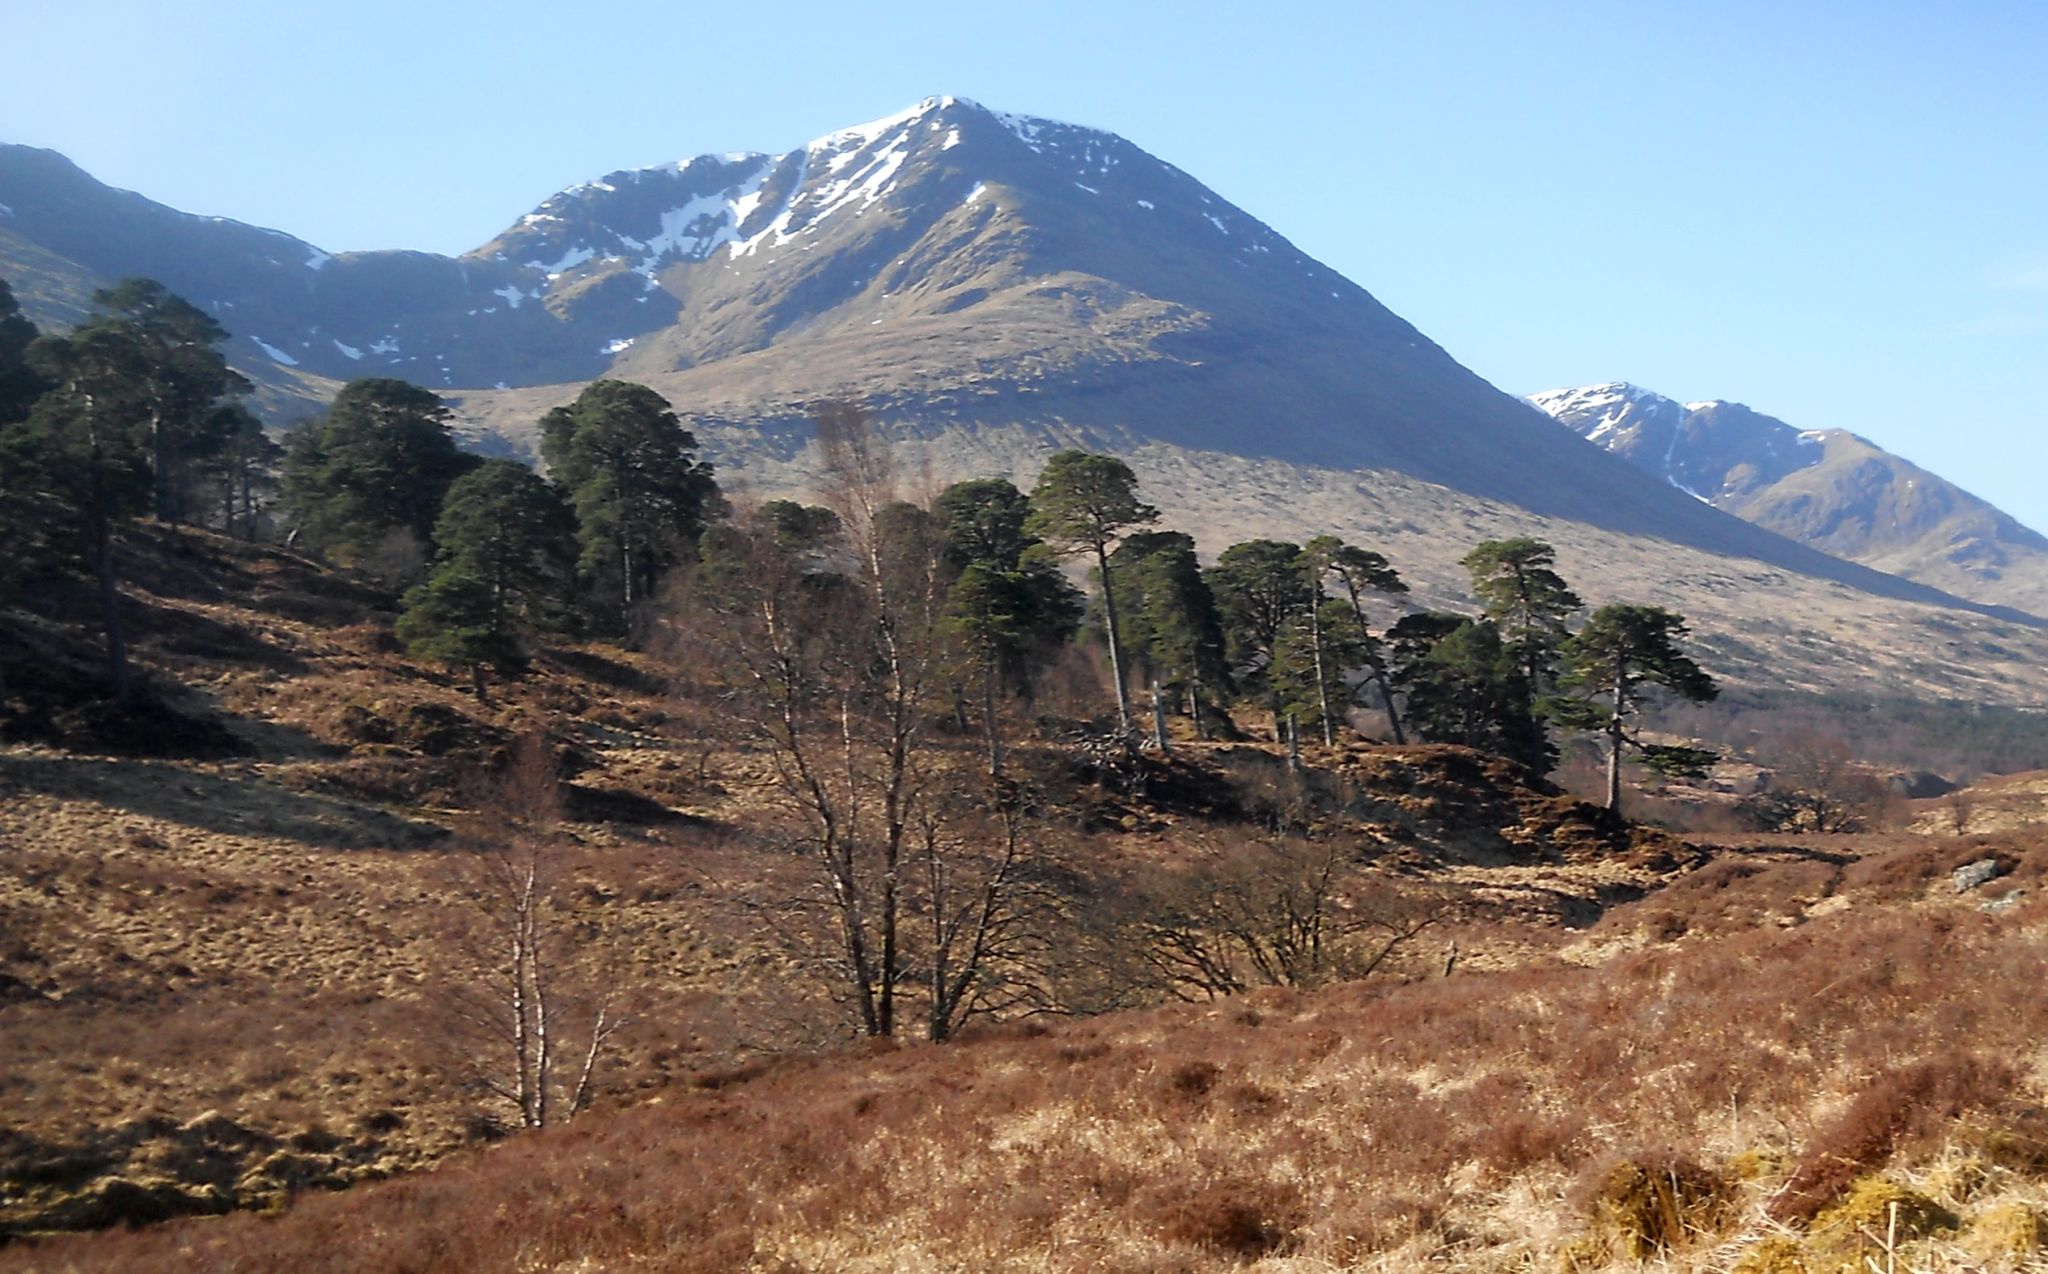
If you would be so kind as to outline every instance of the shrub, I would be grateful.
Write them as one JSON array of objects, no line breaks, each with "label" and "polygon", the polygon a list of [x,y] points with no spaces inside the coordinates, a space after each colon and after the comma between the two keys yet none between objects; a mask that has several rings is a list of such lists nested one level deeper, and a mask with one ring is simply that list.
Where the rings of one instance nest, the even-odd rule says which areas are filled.
[{"label": "shrub", "polygon": [[1661,1153],[1609,1161],[1581,1185],[1581,1206],[1588,1214],[1596,1235],[1611,1252],[1637,1261],[1664,1254],[1716,1229],[1725,1218],[1731,1186],[1721,1175],[1682,1157]]}]

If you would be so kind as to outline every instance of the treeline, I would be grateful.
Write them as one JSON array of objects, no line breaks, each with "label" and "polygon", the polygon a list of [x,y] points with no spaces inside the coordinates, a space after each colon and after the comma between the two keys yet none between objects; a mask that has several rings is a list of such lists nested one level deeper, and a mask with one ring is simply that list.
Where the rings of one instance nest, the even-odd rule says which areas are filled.
[{"label": "treeline", "polygon": [[[397,634],[412,653],[463,670],[481,697],[489,674],[517,675],[535,642],[644,632],[664,581],[681,570],[700,583],[718,576],[741,546],[756,578],[769,550],[810,587],[919,562],[932,622],[949,649],[935,664],[955,723],[981,718],[992,769],[1000,769],[999,711],[1032,698],[1043,674],[1078,642],[1106,658],[1118,741],[1170,749],[1169,718],[1186,718],[1197,737],[1238,735],[1251,721],[1296,749],[1304,736],[1334,745],[1360,712],[1383,718],[1390,739],[1458,743],[1512,757],[1540,774],[1556,762],[1556,731],[1597,734],[1607,749],[1609,804],[1618,800],[1622,760],[1632,755],[1665,774],[1698,770],[1707,754],[1643,742],[1636,725],[1652,687],[1695,702],[1713,698],[1714,684],[1681,650],[1682,617],[1654,606],[1605,605],[1572,629],[1585,604],[1557,574],[1551,546],[1529,538],[1484,542],[1466,556],[1478,613],[1418,612],[1385,622],[1408,588],[1384,555],[1325,534],[1300,544],[1263,538],[1231,545],[1205,567],[1189,534],[1163,528],[1122,460],[1070,450],[1052,457],[1029,494],[998,478],[955,483],[924,505],[903,502],[886,482],[887,451],[853,407],[828,407],[818,425],[840,504],[831,508],[778,501],[735,515],[672,406],[646,386],[599,380],[539,422],[545,477],[520,463],[465,453],[437,396],[398,379],[358,379],[278,449],[242,402],[252,387],[225,364],[219,324],[153,282],[133,279],[94,297],[102,312],[65,336],[39,336],[0,282],[0,483],[16,562],[84,561],[98,578],[114,695],[129,694],[112,532],[142,516],[283,541],[363,569],[406,593]],[[813,625],[832,608],[813,597],[788,622]],[[1066,561],[1085,565],[1090,597],[1068,581]]]}]

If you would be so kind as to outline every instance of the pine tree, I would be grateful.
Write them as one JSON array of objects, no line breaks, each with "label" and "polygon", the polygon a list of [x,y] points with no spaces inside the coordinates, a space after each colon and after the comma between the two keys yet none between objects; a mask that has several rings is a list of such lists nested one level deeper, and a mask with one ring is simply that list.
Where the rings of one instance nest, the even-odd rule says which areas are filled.
[{"label": "pine tree", "polygon": [[1030,497],[1031,511],[1024,528],[1044,541],[1053,551],[1066,555],[1087,553],[1095,560],[1096,576],[1103,591],[1103,607],[1117,707],[1119,736],[1128,742],[1132,733],[1128,687],[1125,680],[1116,593],[1108,562],[1110,547],[1131,528],[1157,521],[1158,510],[1138,499],[1135,476],[1123,460],[1069,449],[1051,456]]},{"label": "pine tree", "polygon": [[128,391],[147,439],[154,513],[158,520],[174,525],[188,518],[194,494],[194,466],[212,456],[226,440],[221,428],[231,420],[218,411],[225,402],[243,397],[254,387],[229,367],[219,348],[228,335],[216,320],[151,279],[131,278],[94,294],[94,302],[106,312],[83,325],[118,333],[135,345],[135,378]]},{"label": "pine tree", "polygon": [[136,386],[143,373],[137,345],[123,333],[106,325],[85,325],[69,336],[39,339],[28,351],[29,364],[54,387],[41,396],[25,419],[0,427],[0,489],[33,519],[44,545],[57,554],[74,554],[90,567],[97,582],[111,692],[116,701],[127,702],[134,693],[120,613],[115,528],[149,508],[151,477],[136,405]]},{"label": "pine tree", "polygon": [[501,599],[488,580],[472,572],[465,562],[451,562],[438,567],[426,582],[407,592],[404,610],[395,627],[397,637],[411,655],[468,670],[476,697],[487,701],[486,667],[512,673],[524,667],[525,657],[503,614]]},{"label": "pine tree", "polygon": [[445,495],[454,481],[480,461],[460,450],[448,426],[450,411],[437,395],[401,380],[374,378],[352,381],[339,392],[325,420],[301,427],[289,441],[284,468],[283,501],[297,522],[296,530],[313,548],[358,563],[394,536],[408,539],[425,551],[430,545]]},{"label": "pine tree", "polygon": [[6,281],[0,278],[0,427],[24,420],[38,399],[54,385],[29,363],[28,350],[39,334],[33,323],[20,313],[19,305]]},{"label": "pine tree", "polygon": [[1050,552],[1024,528],[1030,511],[1028,499],[1006,480],[988,479],[959,483],[944,490],[932,504],[946,567],[958,573],[947,591],[948,629],[963,639],[970,671],[979,685],[990,772],[1000,773],[1001,749],[996,726],[999,687],[1029,698],[1041,672],[1072,634],[1082,613],[1079,595],[1060,572]]},{"label": "pine tree", "polygon": [[559,490],[526,467],[511,461],[493,458],[451,484],[434,531],[439,557],[429,581],[410,592],[397,632],[413,654],[469,668],[480,698],[485,666],[516,673],[524,664],[523,639],[559,629],[567,618],[575,549],[573,518]]},{"label": "pine tree", "polygon": [[1304,544],[1304,553],[1321,578],[1334,575],[1345,590],[1352,628],[1355,633],[1357,654],[1380,695],[1395,744],[1405,743],[1405,734],[1380,640],[1373,634],[1363,602],[1365,593],[1406,594],[1409,588],[1382,554],[1348,545],[1333,536],[1319,536]]},{"label": "pine tree", "polygon": [[206,492],[210,503],[220,510],[222,531],[250,540],[256,538],[261,517],[279,488],[278,470],[286,451],[269,437],[260,420],[239,402],[217,408],[217,421],[213,430],[221,443],[200,467],[201,486]]},{"label": "pine tree", "polygon": [[1232,661],[1241,688],[1262,695],[1272,713],[1276,738],[1281,737],[1284,711],[1279,686],[1290,674],[1278,666],[1283,658],[1283,639],[1311,604],[1314,591],[1302,566],[1301,547],[1290,542],[1254,540],[1231,545],[1206,574],[1223,618]]},{"label": "pine tree", "polygon": [[1486,617],[1494,622],[1519,666],[1534,709],[1534,698],[1547,692],[1554,683],[1559,647],[1568,634],[1566,620],[1584,605],[1554,570],[1555,551],[1549,544],[1526,536],[1481,543],[1462,559]]},{"label": "pine tree", "polygon": [[1221,616],[1199,564],[1192,538],[1181,532],[1142,532],[1126,536],[1108,560],[1119,598],[1124,600],[1127,648],[1147,678],[1167,700],[1183,702],[1199,737],[1208,738],[1209,726],[1204,709],[1233,692]]},{"label": "pine tree", "polygon": [[1709,702],[1719,694],[1715,682],[1677,644],[1689,631],[1683,616],[1662,607],[1614,603],[1600,608],[1561,648],[1564,670],[1558,682],[1565,695],[1553,706],[1553,715],[1566,727],[1602,733],[1607,749],[1607,808],[1620,807],[1621,766],[1626,754],[1635,752],[1651,768],[1668,776],[1697,773],[1712,761],[1713,754],[1702,749],[1644,743],[1634,728],[1647,691],[1653,686],[1693,702]]},{"label": "pine tree", "polygon": [[580,567],[604,603],[613,630],[624,631],[636,606],[650,599],[660,578],[694,548],[706,524],[722,507],[711,464],[697,460],[697,440],[682,424],[668,402],[648,387],[616,380],[599,380],[587,386],[573,403],[550,411],[542,420],[542,454],[551,476],[567,491],[576,515],[581,552]]}]

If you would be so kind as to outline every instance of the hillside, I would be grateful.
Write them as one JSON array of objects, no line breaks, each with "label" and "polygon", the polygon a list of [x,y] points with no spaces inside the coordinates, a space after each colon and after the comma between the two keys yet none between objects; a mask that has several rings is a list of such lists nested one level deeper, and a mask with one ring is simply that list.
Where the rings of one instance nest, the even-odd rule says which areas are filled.
[{"label": "hillside", "polygon": [[1802,431],[1740,404],[1718,401],[1685,404],[1619,382],[1536,394],[1529,400],[1575,432],[1702,501],[1825,552],[1974,600],[2048,614],[2048,540],[1981,499],[1845,430]]},{"label": "hillside", "polygon": [[554,195],[489,243],[456,260],[402,252],[328,254],[281,233],[181,213],[100,185],[52,152],[0,148],[1,274],[22,273],[22,305],[39,321],[63,321],[93,279],[148,273],[200,301],[235,332],[240,365],[268,364],[266,380],[398,375],[457,396],[474,428],[530,452],[535,419],[589,378],[610,374],[647,382],[714,429],[719,447],[801,448],[807,414],[823,398],[853,397],[912,435],[965,434],[988,452],[1074,443],[1122,451],[1149,444],[1330,470],[1394,472],[1526,513],[1758,560],[1888,597],[1944,604],[1941,594],[1786,543],[1571,445],[1524,404],[1497,391],[1371,297],[1184,173],[1112,134],[936,97],[896,116],[826,135],[785,154],[732,153],[610,175]]},{"label": "hillside", "polygon": [[[633,1020],[602,1067],[598,1109],[621,1108],[768,1052],[807,1051],[847,1039],[845,1013],[787,934],[761,917],[802,892],[766,756],[719,720],[719,704],[671,681],[677,663],[605,647],[552,648],[481,704],[451,675],[395,654],[388,596],[287,552],[199,534],[141,532],[123,545],[136,579],[126,615],[151,691],[139,718],[94,707],[90,590],[79,580],[38,589],[34,608],[0,612],[0,1068],[11,1097],[0,1117],[0,1236],[271,1206],[297,1193],[399,1175],[505,1136],[507,1111],[471,1078],[478,1047],[450,1030],[474,983],[461,973],[486,927],[471,836],[504,829],[508,760],[521,736],[540,736],[563,775],[562,905]],[[1439,964],[1452,943],[1468,969],[1510,965],[1581,930],[1606,909],[1697,865],[1699,854],[1658,832],[1627,827],[1498,761],[1453,748],[1354,746],[1314,756],[1313,800],[1331,800],[1345,915],[1367,921],[1390,896],[1427,911],[1427,939],[1396,951],[1378,977],[1403,981]],[[1228,883],[1235,856],[1276,853],[1264,829],[1299,800],[1272,745],[1184,743],[1175,761],[1148,761],[1143,788],[1127,791],[1077,761],[1056,733],[1021,747],[1018,771],[1040,796],[1033,837],[1067,935],[1049,985],[1065,1013],[1171,999],[1132,946],[1145,907]],[[944,745],[963,776],[977,765],[974,739]],[[1078,705],[1048,693],[1041,710],[1069,714]]]}]

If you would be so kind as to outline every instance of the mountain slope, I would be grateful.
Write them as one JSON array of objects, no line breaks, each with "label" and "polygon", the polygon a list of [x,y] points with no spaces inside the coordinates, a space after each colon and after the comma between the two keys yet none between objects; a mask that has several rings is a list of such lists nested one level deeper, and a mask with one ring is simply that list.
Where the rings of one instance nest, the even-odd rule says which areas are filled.
[{"label": "mountain slope", "polygon": [[1700,500],[1825,552],[1976,600],[2048,615],[2048,539],[1970,493],[1846,430],[1803,431],[1737,403],[1712,401],[1682,404],[1631,384],[1611,383],[1532,394],[1529,401],[1587,439]]},{"label": "mountain slope", "polygon": [[2023,703],[2038,697],[2031,675],[2048,650],[2026,615],[1963,615],[1950,595],[1823,554],[1703,504],[1568,436],[1531,405],[1497,391],[1371,297],[1178,169],[1111,135],[942,98],[778,155],[724,154],[615,174],[561,192],[461,259],[392,252],[325,254],[292,237],[184,214],[98,184],[52,153],[0,147],[0,276],[25,275],[24,305],[47,322],[98,279],[149,272],[210,307],[234,333],[237,365],[270,377],[278,420],[352,375],[402,375],[448,394],[474,439],[531,454],[537,418],[598,374],[648,382],[687,414],[725,478],[753,495],[798,494],[815,482],[807,418],[824,398],[860,399],[933,480],[1004,473],[1028,484],[1051,450],[1076,444],[1131,456],[1151,499],[1213,554],[1239,536],[1337,534],[1385,548],[1430,604],[1466,606],[1460,556],[1481,537],[1530,533],[1552,540],[1588,598],[1672,604],[1694,618],[1731,678],[1861,691],[1877,675],[1895,690]]}]

